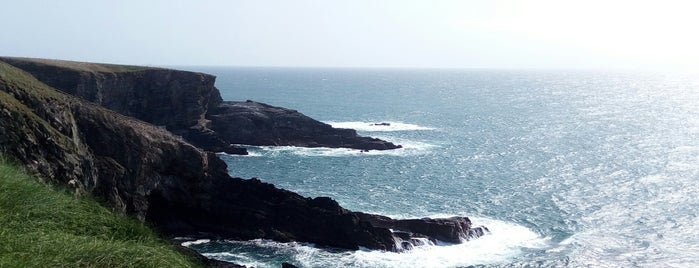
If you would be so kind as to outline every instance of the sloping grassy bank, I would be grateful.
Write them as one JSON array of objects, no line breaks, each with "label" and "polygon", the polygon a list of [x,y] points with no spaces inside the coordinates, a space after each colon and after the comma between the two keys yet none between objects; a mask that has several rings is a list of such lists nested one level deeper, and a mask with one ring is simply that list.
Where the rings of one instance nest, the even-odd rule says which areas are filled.
[{"label": "sloping grassy bank", "polygon": [[171,245],[141,223],[125,216],[116,215],[93,200],[73,197],[72,195],[39,182],[0,156],[0,267],[192,267],[201,266],[196,261],[180,253]]}]

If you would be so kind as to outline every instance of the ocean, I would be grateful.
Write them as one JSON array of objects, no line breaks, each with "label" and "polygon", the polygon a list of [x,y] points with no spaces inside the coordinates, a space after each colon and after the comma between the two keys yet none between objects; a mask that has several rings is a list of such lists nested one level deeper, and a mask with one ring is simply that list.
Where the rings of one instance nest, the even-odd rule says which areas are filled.
[{"label": "ocean", "polygon": [[[329,196],[348,209],[402,218],[469,216],[476,225],[485,225],[492,233],[459,245],[422,246],[405,253],[360,250],[350,251],[319,248],[303,243],[281,243],[265,240],[239,241],[192,240],[186,244],[208,256],[254,267],[279,267],[283,261],[302,267],[699,267],[699,73],[676,73],[616,71],[341,69],[187,67],[215,75],[224,100],[253,100],[290,108],[337,127],[357,129],[360,134],[384,139],[405,146],[399,150],[363,152],[345,149],[280,147],[249,147],[250,156],[221,155],[233,177],[256,178],[309,197]],[[386,122],[391,126],[371,125]]]}]

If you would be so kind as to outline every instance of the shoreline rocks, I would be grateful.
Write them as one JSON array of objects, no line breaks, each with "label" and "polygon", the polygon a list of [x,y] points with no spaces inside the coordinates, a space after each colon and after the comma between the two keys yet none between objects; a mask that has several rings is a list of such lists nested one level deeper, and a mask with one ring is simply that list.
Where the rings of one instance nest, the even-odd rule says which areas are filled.
[{"label": "shoreline rocks", "polygon": [[378,139],[360,136],[353,129],[339,129],[313,119],[297,111],[248,100],[244,102],[223,101],[218,107],[209,112],[208,117],[211,121],[212,129],[230,141],[235,143],[262,146],[270,145],[279,146],[285,146],[345,148],[350,148],[362,150],[387,150],[400,148],[402,146]]},{"label": "shoreline rocks", "polygon": [[412,245],[423,243],[421,239],[427,239],[434,244],[438,241],[454,244],[458,244],[471,239],[478,238],[490,232],[485,226],[473,227],[469,218],[456,216],[448,218],[431,218],[409,219],[394,219],[379,215],[370,214],[359,212],[355,212],[359,219],[372,224],[372,226],[392,229],[398,238],[403,241],[407,241],[413,239],[418,239],[418,241],[413,241]]},{"label": "shoreline rocks", "polygon": [[[395,234],[388,228],[405,229],[416,238],[439,239],[452,231],[468,233],[471,222],[463,219],[421,220],[415,223],[346,210],[335,201],[328,197],[307,198],[256,179],[247,180],[229,177],[226,164],[213,153],[204,151],[163,128],[115,112],[95,104],[51,88],[24,71],[5,63],[0,58],[0,147],[4,153],[51,183],[64,186],[80,195],[90,195],[102,200],[115,211],[127,214],[153,225],[165,235],[177,236],[204,233],[232,239],[246,239],[263,238],[281,241],[298,241],[339,248],[354,249],[361,247],[378,250],[399,251],[403,248],[395,245]],[[422,229],[438,227],[439,232],[433,233]],[[441,226],[452,226],[443,231]]]}]

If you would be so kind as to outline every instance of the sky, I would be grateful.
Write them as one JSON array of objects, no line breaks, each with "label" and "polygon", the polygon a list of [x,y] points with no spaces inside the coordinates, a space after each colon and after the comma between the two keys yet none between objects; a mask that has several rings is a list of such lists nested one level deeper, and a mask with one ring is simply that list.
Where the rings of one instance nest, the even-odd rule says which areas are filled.
[{"label": "sky", "polygon": [[34,0],[15,1],[3,0],[0,11],[0,55],[157,66],[232,66],[426,68],[511,68],[654,69],[699,69],[699,1],[665,0],[661,1],[597,0],[576,1],[554,0],[507,1],[489,0],[426,0],[422,1],[340,0],[253,0],[247,1],[225,0],[122,0],[118,1]]}]

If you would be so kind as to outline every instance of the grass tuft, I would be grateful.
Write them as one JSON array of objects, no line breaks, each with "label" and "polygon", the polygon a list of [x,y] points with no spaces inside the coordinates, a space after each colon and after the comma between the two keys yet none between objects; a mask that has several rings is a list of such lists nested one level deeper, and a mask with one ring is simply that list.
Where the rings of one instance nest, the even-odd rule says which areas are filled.
[{"label": "grass tuft", "polygon": [[133,219],[113,213],[93,200],[75,197],[66,192],[58,190],[28,175],[20,168],[0,156],[0,242],[0,267],[185,267],[200,266],[193,260],[177,252],[173,246],[159,237],[143,224]]}]

